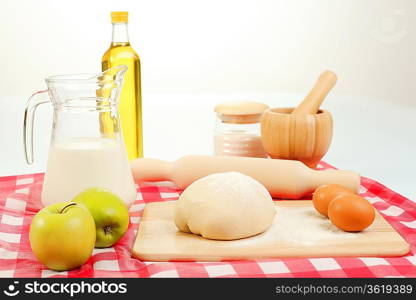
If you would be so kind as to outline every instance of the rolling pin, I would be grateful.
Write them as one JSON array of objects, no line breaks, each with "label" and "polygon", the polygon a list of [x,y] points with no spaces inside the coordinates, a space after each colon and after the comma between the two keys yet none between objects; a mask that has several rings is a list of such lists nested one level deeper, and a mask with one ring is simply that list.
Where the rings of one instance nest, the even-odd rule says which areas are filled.
[{"label": "rolling pin", "polygon": [[168,162],[156,159],[146,158],[140,158],[132,161],[131,165],[133,176],[136,181],[173,181],[179,188],[184,189],[196,180],[205,176],[215,173],[228,172],[232,171],[239,172],[252,177],[264,185],[272,196],[276,198],[291,199],[298,199],[312,192],[318,187],[325,184],[338,184],[345,187],[353,192],[357,193],[360,185],[360,177],[358,173],[352,171],[334,170],[314,170],[309,168],[299,161],[289,160],[226,156],[190,155],[186,155],[174,162]]},{"label": "rolling pin", "polygon": [[318,111],[321,104],[329,92],[335,84],[337,80],[337,76],[331,71],[324,71],[319,77],[317,81],[314,86],[305,98],[292,112],[292,114],[316,114]]}]

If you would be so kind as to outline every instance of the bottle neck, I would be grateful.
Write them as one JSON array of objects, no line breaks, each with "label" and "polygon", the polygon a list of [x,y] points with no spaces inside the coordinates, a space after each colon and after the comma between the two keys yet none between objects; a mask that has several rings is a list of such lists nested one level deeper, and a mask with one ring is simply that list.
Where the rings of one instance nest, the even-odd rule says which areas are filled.
[{"label": "bottle neck", "polygon": [[127,23],[113,23],[112,39],[112,43],[115,44],[128,44],[129,42],[128,30]]}]

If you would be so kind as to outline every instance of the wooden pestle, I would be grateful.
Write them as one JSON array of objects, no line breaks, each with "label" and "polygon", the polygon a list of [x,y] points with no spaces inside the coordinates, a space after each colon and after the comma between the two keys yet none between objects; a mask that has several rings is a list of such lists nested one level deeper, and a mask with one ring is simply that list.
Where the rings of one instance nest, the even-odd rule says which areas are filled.
[{"label": "wooden pestle", "polygon": [[352,171],[336,170],[321,170],[319,171],[311,169],[299,161],[291,160],[273,159],[227,156],[187,155],[174,162],[168,162],[160,160],[147,158],[140,158],[132,161],[131,165],[133,176],[136,181],[164,181],[168,180],[173,182],[178,186],[183,189],[199,178],[215,173],[228,172],[240,172],[253,178],[262,183],[273,197],[288,199],[298,199],[307,194],[311,193],[318,187],[325,184],[339,184],[357,194],[360,183],[360,177],[358,173]]},{"label": "wooden pestle", "polygon": [[336,74],[331,71],[324,71],[319,77],[317,81],[314,86],[305,98],[292,112],[292,114],[316,114],[318,111],[321,104],[326,96],[336,83],[337,79]]}]

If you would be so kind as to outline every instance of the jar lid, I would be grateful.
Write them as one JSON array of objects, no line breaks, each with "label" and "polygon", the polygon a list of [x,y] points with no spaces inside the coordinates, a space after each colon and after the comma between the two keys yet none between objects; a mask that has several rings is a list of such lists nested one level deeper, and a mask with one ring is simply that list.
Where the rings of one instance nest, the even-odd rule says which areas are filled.
[{"label": "jar lid", "polygon": [[215,106],[215,111],[218,115],[221,120],[226,123],[256,123],[260,121],[261,116],[264,111],[269,108],[267,105],[259,102],[247,101],[229,101],[227,102],[223,102]]}]

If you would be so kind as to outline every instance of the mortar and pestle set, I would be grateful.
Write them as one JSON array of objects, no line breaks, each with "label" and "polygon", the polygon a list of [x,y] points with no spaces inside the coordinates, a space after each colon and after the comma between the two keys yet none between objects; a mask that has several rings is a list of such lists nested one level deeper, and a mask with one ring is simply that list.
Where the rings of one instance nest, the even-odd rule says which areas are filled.
[{"label": "mortar and pestle set", "polygon": [[329,111],[319,109],[320,105],[337,81],[336,75],[330,71],[325,71],[319,77],[315,85],[303,101],[295,108],[272,108],[264,111],[261,120],[261,137],[264,148],[271,158],[295,160],[301,161],[310,168],[315,168],[321,159],[326,153],[331,143],[333,124],[332,116]]}]

